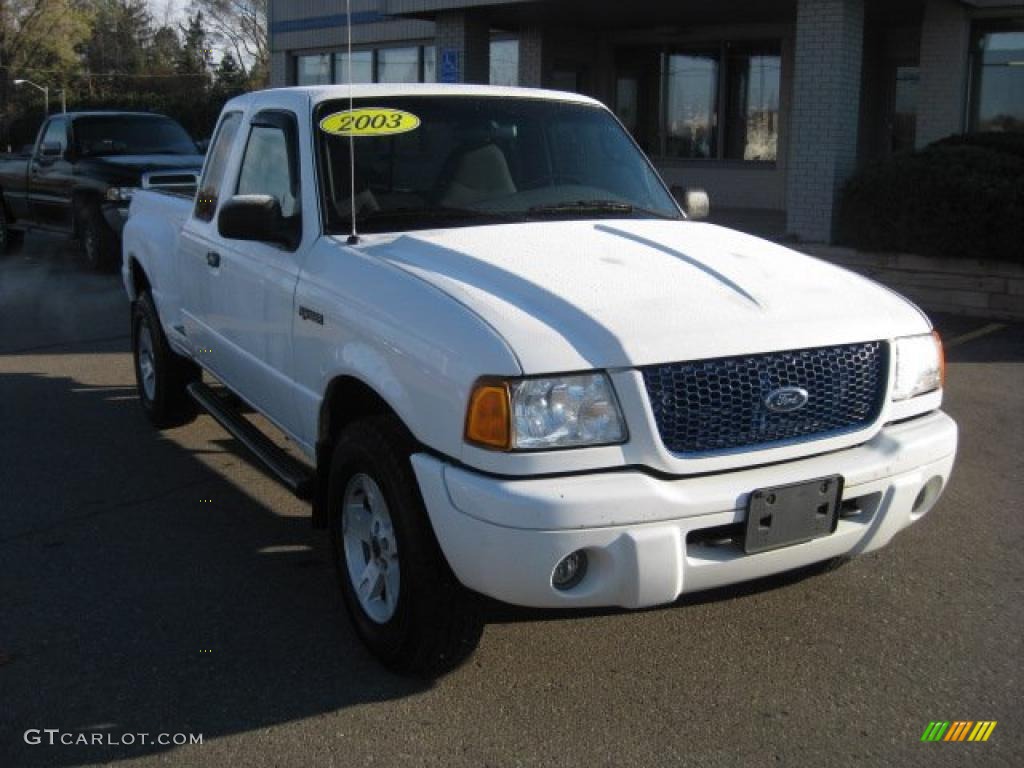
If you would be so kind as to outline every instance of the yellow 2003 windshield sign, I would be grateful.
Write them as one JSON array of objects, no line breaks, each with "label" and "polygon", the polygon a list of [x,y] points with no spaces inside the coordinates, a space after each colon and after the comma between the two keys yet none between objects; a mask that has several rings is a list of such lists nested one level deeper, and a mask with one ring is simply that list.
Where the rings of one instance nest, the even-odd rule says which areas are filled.
[{"label": "yellow 2003 windshield sign", "polygon": [[372,108],[368,107],[337,112],[324,117],[319,124],[321,130],[331,135],[359,137],[384,136],[409,132],[419,127],[421,121],[417,116],[405,111],[387,108]]}]

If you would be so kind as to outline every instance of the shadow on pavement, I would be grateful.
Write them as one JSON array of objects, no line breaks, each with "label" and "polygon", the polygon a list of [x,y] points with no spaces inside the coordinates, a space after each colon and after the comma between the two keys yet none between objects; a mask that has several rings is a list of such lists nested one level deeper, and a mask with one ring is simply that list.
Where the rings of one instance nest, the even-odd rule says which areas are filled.
[{"label": "shadow on pavement", "polygon": [[124,759],[165,750],[170,746],[28,746],[22,735],[29,728],[112,733],[203,733],[205,741],[375,701],[405,697],[428,686],[391,675],[365,652],[350,628],[336,589],[325,536],[312,530],[307,516],[281,516],[246,489],[235,486],[172,440],[155,433],[143,419],[131,387],[87,387],[74,380],[31,374],[0,374],[3,461],[0,468],[0,687],[4,709],[0,722],[0,766],[69,765]]}]

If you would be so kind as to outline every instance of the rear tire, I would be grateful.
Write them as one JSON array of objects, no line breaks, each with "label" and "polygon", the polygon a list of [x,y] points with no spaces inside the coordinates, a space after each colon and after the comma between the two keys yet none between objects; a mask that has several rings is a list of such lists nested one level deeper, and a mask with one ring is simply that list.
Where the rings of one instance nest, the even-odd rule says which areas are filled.
[{"label": "rear tire", "polygon": [[95,271],[110,271],[120,263],[120,249],[117,235],[106,222],[98,206],[91,203],[83,203],[78,206],[76,217],[76,225],[82,257],[87,267]]},{"label": "rear tire", "polygon": [[150,421],[159,429],[186,423],[196,413],[185,390],[188,384],[201,378],[201,370],[194,363],[178,355],[171,349],[163,332],[151,295],[146,291],[132,305],[132,330],[131,337],[138,395],[142,407]]},{"label": "rear tire", "polygon": [[451,572],[433,532],[409,459],[415,444],[395,416],[379,415],[355,423],[342,430],[333,452],[328,485],[328,504],[332,549],[341,591],[357,634],[373,654],[385,665],[400,674],[433,677],[455,668],[477,648],[483,627],[478,597],[464,588]]},{"label": "rear tire", "polygon": [[0,201],[0,253],[8,252],[20,247],[24,239],[24,231],[10,228],[8,216],[2,201]]}]

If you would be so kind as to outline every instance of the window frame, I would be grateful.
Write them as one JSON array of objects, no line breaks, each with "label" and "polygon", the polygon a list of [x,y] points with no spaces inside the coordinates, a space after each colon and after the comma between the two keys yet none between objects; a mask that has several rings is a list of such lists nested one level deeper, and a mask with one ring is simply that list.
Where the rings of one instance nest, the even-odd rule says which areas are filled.
[{"label": "window frame", "polygon": [[63,140],[59,142],[62,146],[61,154],[55,157],[51,156],[46,159],[50,160],[65,159],[68,151],[71,146],[70,125],[70,120],[62,115],[50,117],[43,127],[38,144],[35,151],[35,156],[37,160],[43,157],[41,153],[43,145],[47,142],[46,136],[54,126],[63,126]]},{"label": "window frame", "polygon": [[[370,52],[371,56],[371,84],[380,83],[380,52],[393,49],[417,49],[416,59],[417,83],[426,83],[426,48],[436,48],[434,41],[396,41],[392,44],[369,46],[353,46],[352,53]],[[304,51],[293,54],[293,85],[299,86],[299,61],[305,57],[322,56],[327,55],[329,62],[327,84],[340,85],[348,81],[339,81],[340,71],[338,64],[339,57],[347,53],[346,49],[326,49],[322,50]],[[435,78],[436,76],[436,49],[435,51]]]},{"label": "window frame", "polygon": [[[281,131],[284,136],[289,174],[289,192],[297,202],[298,210],[291,216],[283,217],[285,221],[295,221],[294,229],[299,233],[303,233],[303,214],[298,119],[297,114],[288,109],[275,107],[261,110],[252,116],[248,123],[248,132],[238,164],[233,186],[233,195],[238,195],[246,158],[251,144],[254,128],[267,128]],[[301,246],[301,236],[293,247],[278,244],[282,249],[293,252]]]},{"label": "window frame", "polygon": [[[227,175],[234,142],[242,125],[244,110],[236,109],[224,113],[219,122],[210,143],[202,171],[197,185],[196,198],[193,206],[192,217],[198,220],[209,223],[214,221],[220,202],[221,194]],[[209,216],[205,215],[206,210],[200,208],[204,203],[204,184],[207,180],[214,154],[227,122],[232,119],[237,119],[238,123],[234,134],[231,138],[232,147],[229,151],[221,174],[221,178],[217,188],[217,195],[209,201]]]},{"label": "window frame", "polygon": [[1011,17],[978,18],[973,21],[970,29],[968,61],[967,94],[964,104],[963,124],[967,132],[979,132],[979,119],[981,83],[985,67],[983,54],[979,51],[980,39],[988,34],[1004,32],[1024,32],[1024,16],[1009,16]]},{"label": "window frame", "polygon": [[[670,45],[663,47],[660,53],[660,73],[661,81],[659,85],[660,104],[659,109],[659,135],[656,144],[659,148],[659,160],[681,163],[719,161],[723,160],[722,133],[723,89],[725,81],[723,58],[725,54],[725,44],[713,45],[702,45],[698,43],[681,46]],[[701,57],[713,54],[716,68],[714,93],[715,103],[713,126],[714,155],[710,157],[690,157],[669,155],[667,150],[669,138],[668,125],[668,111],[670,86],[669,73],[671,56]]]},{"label": "window frame", "polygon": [[[640,45],[632,48],[646,48],[657,54],[659,79],[657,83],[658,105],[657,131],[650,142],[652,149],[650,156],[659,166],[679,166],[722,169],[731,168],[775,170],[780,167],[786,135],[786,121],[782,112],[786,103],[784,74],[786,70],[786,36],[778,32],[773,35],[744,36],[715,40],[694,39],[681,42],[663,42]],[[775,160],[731,158],[726,155],[728,92],[731,60],[735,55],[734,46],[762,46],[779,59],[778,131]],[[715,151],[713,156],[701,158],[679,157],[667,154],[668,128],[668,99],[669,87],[668,68],[670,55],[706,55],[713,52],[717,63],[715,141]],[[617,62],[615,68],[615,76],[636,77],[630,69],[622,70]],[[616,114],[619,106],[616,101],[613,110]]]}]

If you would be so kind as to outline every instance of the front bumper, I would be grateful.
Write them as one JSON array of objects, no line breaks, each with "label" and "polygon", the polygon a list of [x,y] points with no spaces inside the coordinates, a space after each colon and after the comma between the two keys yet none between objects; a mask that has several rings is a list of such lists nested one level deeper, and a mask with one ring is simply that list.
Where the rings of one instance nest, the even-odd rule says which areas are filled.
[{"label": "front bumper", "polygon": [[120,237],[129,214],[129,201],[119,201],[117,202],[103,202],[100,207],[103,216],[106,222],[113,232]]},{"label": "front bumper", "polygon": [[[500,479],[459,468],[427,454],[414,454],[412,461],[433,527],[449,564],[463,585],[511,604],[540,607],[618,606],[635,608],[672,602],[682,594],[770,575],[842,555],[860,554],[884,546],[894,534],[922,517],[932,507],[949,479],[957,445],[957,427],[951,418],[939,411],[885,428],[869,442],[853,448],[780,464],[697,477],[664,480],[638,471],[609,471],[554,478]],[[750,491],[832,475],[844,476],[844,514],[832,535],[773,551],[748,555],[736,543],[704,543],[699,532],[744,522]],[[587,552],[590,565],[581,583],[566,592],[554,589],[551,576],[560,559],[581,548]],[[929,492],[921,493],[932,478],[939,478]]]}]

